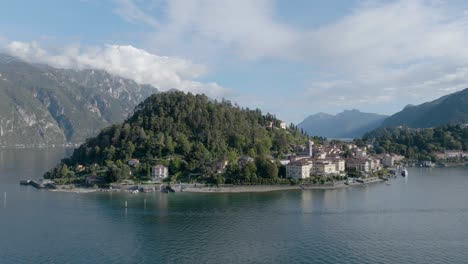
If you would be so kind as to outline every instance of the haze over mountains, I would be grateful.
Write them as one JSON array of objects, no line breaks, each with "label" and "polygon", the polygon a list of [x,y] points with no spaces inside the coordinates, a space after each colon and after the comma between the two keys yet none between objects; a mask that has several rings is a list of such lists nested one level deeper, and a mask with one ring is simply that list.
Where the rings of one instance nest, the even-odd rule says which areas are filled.
[{"label": "haze over mountains", "polygon": [[324,113],[319,113],[308,117],[297,126],[301,128],[310,135],[317,135],[329,138],[360,138],[366,133],[378,128],[404,126],[414,128],[422,128],[435,127],[448,124],[468,123],[468,88],[461,91],[447,95],[433,101],[414,106],[407,106],[401,111],[391,116],[386,116],[368,113],[364,113],[357,110],[347,110],[336,115],[332,115]]},{"label": "haze over mountains", "polygon": [[310,135],[314,135],[330,138],[353,138],[360,137],[365,133],[379,127],[387,116],[371,113],[365,113],[355,109],[351,110],[346,110],[336,115],[333,115],[325,113],[320,113],[308,116],[305,120],[298,124],[298,127],[302,129]]},{"label": "haze over mountains", "polygon": [[111,75],[104,71],[94,70],[71,70],[54,68],[44,65],[30,64],[8,55],[0,54],[0,146],[30,145],[32,146],[83,142],[87,138],[96,134],[99,130],[108,125],[120,122],[132,111],[135,106],[157,90],[153,87],[148,85],[140,85],[131,80]]},{"label": "haze over mountains", "polygon": [[450,123],[468,123],[468,88],[461,91],[447,95],[433,101],[416,106],[407,106],[401,111],[389,117],[382,123],[382,127],[406,126],[414,128],[423,128],[434,127]]},{"label": "haze over mountains", "polygon": [[[81,70],[59,69],[44,65],[27,63],[10,55],[0,54],[0,114],[0,146],[28,145],[32,146],[84,142],[86,138],[96,135],[99,130],[109,125],[121,122],[132,112],[135,106],[153,93],[159,92],[152,86],[139,84],[134,81],[116,76],[100,70]],[[417,128],[433,127],[449,123],[468,123],[468,89],[463,90],[417,106],[407,106],[401,111],[391,116],[360,112],[359,110],[346,110],[336,115],[320,113],[308,117],[297,125],[310,135],[331,138],[359,138],[368,132],[380,127],[388,127],[405,126]]]}]

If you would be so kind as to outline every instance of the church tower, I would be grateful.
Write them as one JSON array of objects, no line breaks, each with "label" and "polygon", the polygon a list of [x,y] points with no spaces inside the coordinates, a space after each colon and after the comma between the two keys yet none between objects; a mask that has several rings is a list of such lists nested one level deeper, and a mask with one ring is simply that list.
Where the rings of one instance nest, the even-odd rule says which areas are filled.
[{"label": "church tower", "polygon": [[312,157],[313,155],[313,148],[314,142],[311,140],[309,140],[308,145],[308,156]]}]

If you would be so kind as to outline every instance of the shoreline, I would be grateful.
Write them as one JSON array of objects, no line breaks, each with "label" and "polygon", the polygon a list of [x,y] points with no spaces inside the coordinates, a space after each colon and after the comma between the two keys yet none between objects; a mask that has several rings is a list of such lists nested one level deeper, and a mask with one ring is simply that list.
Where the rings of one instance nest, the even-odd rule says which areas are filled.
[{"label": "shoreline", "polygon": [[[359,186],[364,186],[375,183],[380,183],[385,182],[384,180],[377,178],[363,183],[356,183],[346,184],[343,182],[332,184],[317,185],[309,184],[287,185],[243,185],[221,186],[207,186],[200,184],[174,184],[170,185],[175,192],[198,193],[255,193],[280,191],[299,190],[329,190],[340,189]],[[135,190],[140,190],[136,193],[143,193],[160,192],[166,185],[160,184],[162,185],[155,185],[151,186],[145,185],[133,185],[126,188],[114,188],[110,189],[78,187],[63,186],[59,185],[54,189],[46,189],[53,192],[76,193],[112,192],[127,192],[131,193]],[[135,187],[133,188],[127,188],[129,187]]]}]

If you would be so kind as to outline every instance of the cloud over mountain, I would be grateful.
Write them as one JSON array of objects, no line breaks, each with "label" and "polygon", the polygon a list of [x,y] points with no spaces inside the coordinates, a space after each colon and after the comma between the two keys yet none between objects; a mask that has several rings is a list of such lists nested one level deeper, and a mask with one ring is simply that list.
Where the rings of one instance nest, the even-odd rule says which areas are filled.
[{"label": "cloud over mountain", "polygon": [[28,62],[46,64],[60,68],[85,69],[95,69],[104,70],[112,74],[127,78],[132,79],[141,84],[150,84],[163,91],[173,89],[181,90],[186,92],[199,93],[205,93],[210,96],[215,97],[221,97],[227,94],[229,90],[215,83],[203,83],[196,80],[206,73],[205,67],[183,59],[156,55],[129,45],[122,46],[118,45],[108,45],[102,48],[96,47],[83,47],[79,45],[71,45],[61,49],[45,49],[35,42],[28,43],[16,41],[11,41],[4,48],[7,53],[18,57]]}]

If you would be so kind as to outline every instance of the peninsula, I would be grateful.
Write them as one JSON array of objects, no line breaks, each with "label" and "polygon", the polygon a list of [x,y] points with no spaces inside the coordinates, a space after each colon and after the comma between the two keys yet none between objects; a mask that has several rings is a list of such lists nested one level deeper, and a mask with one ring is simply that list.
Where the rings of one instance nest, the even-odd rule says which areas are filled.
[{"label": "peninsula", "polygon": [[82,187],[107,188],[124,183],[141,185],[186,183],[208,186],[244,186],[243,190],[252,189],[254,185],[277,186],[273,188],[259,188],[263,190],[283,188],[330,188],[343,187],[349,177],[374,179],[387,175],[386,167],[392,167],[399,156],[376,156],[368,155],[369,145],[360,145],[333,141],[329,142],[320,137],[311,137],[298,130],[294,124],[289,125],[270,114],[262,114],[260,110],[242,108],[225,100],[220,101],[212,100],[203,95],[194,95],[176,91],[154,94],[135,108],[134,114],[121,124],[103,129],[97,137],[91,138],[73,152],[71,157],[64,159],[54,168],[44,175],[45,179],[52,180],[59,185],[72,185]]}]

